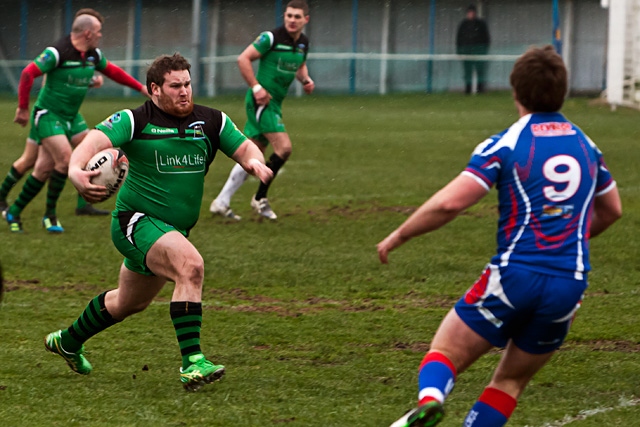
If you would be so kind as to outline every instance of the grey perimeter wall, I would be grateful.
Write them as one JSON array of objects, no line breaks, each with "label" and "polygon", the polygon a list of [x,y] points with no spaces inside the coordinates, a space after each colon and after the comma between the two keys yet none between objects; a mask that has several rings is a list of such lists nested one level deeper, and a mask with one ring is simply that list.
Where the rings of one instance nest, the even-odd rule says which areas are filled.
[{"label": "grey perimeter wall", "polygon": [[[101,48],[108,59],[123,66],[144,81],[144,66],[159,54],[180,51],[194,63],[192,36],[192,0],[50,0],[0,0],[0,89],[0,93],[15,93],[15,85],[22,67],[58,38],[67,33],[67,13],[83,7],[93,7],[106,16]],[[380,93],[382,64],[380,59],[333,58],[330,54],[356,52],[364,54],[380,54],[383,42],[384,0],[358,1],[357,28],[354,41],[353,0],[309,0],[311,20],[305,31],[310,39],[311,55],[307,63],[319,93]],[[400,59],[391,57],[386,63],[387,75],[384,84],[388,92],[417,91],[461,91],[463,87],[461,65],[453,58],[438,60],[412,59],[411,55],[454,54],[456,29],[470,0],[436,0],[434,17],[430,16],[432,1],[390,1],[388,54],[406,54]],[[246,89],[233,60],[261,31],[276,27],[276,2],[272,0],[201,0],[200,62],[196,75],[201,95],[239,92]],[[489,26],[492,39],[490,55],[511,55],[489,59],[489,89],[500,90],[508,89],[508,77],[514,58],[529,46],[546,44],[552,42],[552,0],[486,0],[478,3]],[[564,55],[570,69],[572,92],[598,93],[603,89],[606,68],[607,10],[601,8],[599,0],[560,0],[561,19],[570,21],[570,31],[562,32],[567,37]],[[138,41],[139,67],[131,66],[132,46]],[[110,81],[104,88],[120,95],[122,90]],[[143,6],[137,27],[135,22],[136,5]],[[221,59],[214,67],[210,65],[212,56]]]}]

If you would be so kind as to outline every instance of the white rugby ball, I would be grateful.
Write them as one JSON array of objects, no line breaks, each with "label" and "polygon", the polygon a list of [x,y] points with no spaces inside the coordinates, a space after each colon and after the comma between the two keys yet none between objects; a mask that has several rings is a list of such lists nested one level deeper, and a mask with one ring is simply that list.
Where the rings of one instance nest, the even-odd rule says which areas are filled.
[{"label": "white rugby ball", "polygon": [[106,196],[100,201],[104,201],[116,193],[122,185],[128,174],[129,167],[129,163],[125,153],[121,150],[113,148],[109,148],[99,152],[92,157],[86,165],[85,170],[99,170],[101,173],[91,178],[91,183],[107,187],[108,192]]}]

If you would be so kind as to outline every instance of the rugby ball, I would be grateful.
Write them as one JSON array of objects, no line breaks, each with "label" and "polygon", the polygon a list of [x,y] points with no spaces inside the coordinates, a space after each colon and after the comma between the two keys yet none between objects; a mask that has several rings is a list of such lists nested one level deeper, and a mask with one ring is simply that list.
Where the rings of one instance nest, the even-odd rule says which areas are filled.
[{"label": "rugby ball", "polygon": [[85,169],[90,171],[99,170],[100,174],[92,177],[90,181],[93,184],[105,186],[108,191],[107,195],[100,201],[106,200],[117,192],[122,185],[128,174],[129,167],[129,163],[125,153],[121,150],[113,148],[109,148],[99,152],[92,157],[86,165]]}]

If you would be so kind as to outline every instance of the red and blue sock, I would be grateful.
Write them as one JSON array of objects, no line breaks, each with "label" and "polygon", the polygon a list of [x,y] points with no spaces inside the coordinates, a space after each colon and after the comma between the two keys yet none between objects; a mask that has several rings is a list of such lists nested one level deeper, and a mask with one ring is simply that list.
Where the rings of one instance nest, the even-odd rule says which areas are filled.
[{"label": "red and blue sock", "polygon": [[419,406],[433,400],[443,403],[448,394],[451,392],[455,383],[456,373],[456,369],[452,362],[444,355],[436,351],[431,351],[425,356],[420,366],[418,379],[419,385]]},{"label": "red and blue sock", "polygon": [[508,394],[495,388],[487,387],[483,392],[469,412],[466,417],[463,425],[466,427],[501,427],[505,425],[513,412],[517,404],[517,400]]}]

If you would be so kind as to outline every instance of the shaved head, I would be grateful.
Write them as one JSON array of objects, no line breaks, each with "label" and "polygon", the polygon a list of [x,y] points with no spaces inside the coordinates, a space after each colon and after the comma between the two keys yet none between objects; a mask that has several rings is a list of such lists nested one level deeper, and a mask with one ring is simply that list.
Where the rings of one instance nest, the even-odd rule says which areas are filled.
[{"label": "shaved head", "polygon": [[91,8],[82,8],[77,11],[74,17],[74,19],[81,15],[88,15],[96,17],[102,25],[104,22],[104,18],[100,13],[95,10]]},{"label": "shaved head", "polygon": [[83,14],[76,17],[73,22],[72,27],[72,33],[81,33],[87,30],[93,31],[97,27],[101,25],[99,20],[95,17],[87,14]]}]

